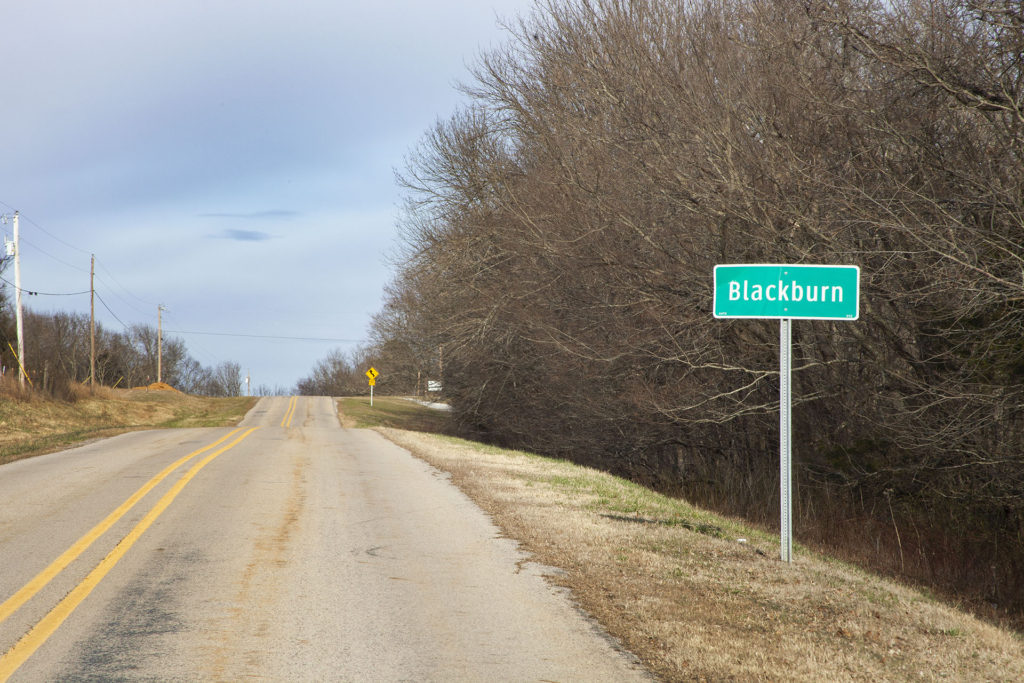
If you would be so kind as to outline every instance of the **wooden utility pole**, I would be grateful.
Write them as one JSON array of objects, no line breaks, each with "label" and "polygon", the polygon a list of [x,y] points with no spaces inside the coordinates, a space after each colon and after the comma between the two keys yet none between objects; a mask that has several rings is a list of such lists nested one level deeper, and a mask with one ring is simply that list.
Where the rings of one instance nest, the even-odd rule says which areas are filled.
[{"label": "wooden utility pole", "polygon": [[96,359],[95,346],[95,313],[94,304],[95,294],[94,285],[95,257],[93,253],[91,257],[90,282],[90,393],[94,393],[95,383],[95,363]]}]

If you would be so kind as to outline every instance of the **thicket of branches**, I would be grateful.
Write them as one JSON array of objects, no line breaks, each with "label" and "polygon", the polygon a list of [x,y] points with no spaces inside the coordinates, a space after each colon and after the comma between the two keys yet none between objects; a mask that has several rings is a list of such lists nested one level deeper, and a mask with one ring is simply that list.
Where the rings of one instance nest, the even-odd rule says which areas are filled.
[{"label": "thicket of branches", "polygon": [[[90,376],[90,321],[88,315],[69,313],[38,313],[26,310],[23,317],[26,359],[29,377],[34,387],[58,399],[73,399],[77,394],[70,389],[73,383],[88,384]],[[96,382],[102,386],[126,388],[147,385],[157,380],[157,329],[147,325],[136,325],[122,332],[111,332],[98,323],[96,329]],[[240,396],[242,389],[242,370],[239,364],[227,361],[212,367],[204,366],[190,355],[183,340],[165,336],[162,341],[161,379],[182,392],[196,395],[219,396]],[[18,372],[16,360],[8,345],[15,346],[16,335],[13,310],[0,291],[0,362],[12,383]]]},{"label": "thicket of branches", "polygon": [[374,325],[380,359],[407,381],[443,361],[444,390],[462,432],[600,466],[770,523],[777,518],[777,322],[713,320],[711,277],[717,263],[857,264],[862,268],[862,318],[855,323],[801,322],[794,325],[797,539],[826,543],[840,539],[847,553],[1021,613],[1024,602],[1024,333],[1024,12],[1015,0],[661,0],[569,0],[544,4],[511,29],[512,42],[480,59],[467,86],[471,104],[429,131],[400,178],[409,191],[400,269]]},{"label": "thicket of branches", "polygon": [[372,364],[370,349],[360,349],[349,354],[339,350],[333,351],[315,365],[309,376],[298,381],[296,391],[299,395],[315,396],[353,396],[368,393],[367,378],[364,373]]}]

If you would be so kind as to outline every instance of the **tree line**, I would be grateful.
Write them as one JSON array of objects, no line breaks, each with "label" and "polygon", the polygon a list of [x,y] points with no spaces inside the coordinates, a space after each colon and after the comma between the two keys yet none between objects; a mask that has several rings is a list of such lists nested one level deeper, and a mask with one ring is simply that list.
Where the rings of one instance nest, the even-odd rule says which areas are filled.
[{"label": "tree line", "polygon": [[[58,399],[70,400],[77,396],[72,387],[76,384],[90,384],[90,319],[88,315],[62,312],[42,313],[25,310],[23,316],[26,364],[29,378],[34,388]],[[150,325],[133,325],[120,332],[112,331],[97,322],[95,333],[96,358],[94,379],[98,385],[122,388],[145,386],[157,381],[158,349],[158,330]],[[243,388],[242,368],[237,362],[225,361],[213,366],[205,366],[191,356],[181,339],[165,336],[162,340],[160,375],[162,381],[185,393],[210,396],[240,396]],[[13,307],[0,289],[0,365],[4,370],[4,378],[13,384],[20,371],[12,349],[16,347],[16,333]]]},{"label": "tree line", "polygon": [[[569,0],[541,3],[511,26],[507,45],[479,57],[463,87],[470,103],[428,131],[399,175],[407,196],[396,275],[373,325],[372,357],[384,388],[410,393],[424,376],[442,380],[456,430],[465,435],[591,464],[769,525],[778,520],[778,330],[773,321],[713,319],[711,272],[720,263],[851,264],[861,266],[861,318],[856,322],[798,321],[793,330],[796,537],[971,598],[980,606],[1024,614],[1024,56],[1024,13],[1014,0]],[[335,358],[318,369],[326,376],[353,360]]]}]

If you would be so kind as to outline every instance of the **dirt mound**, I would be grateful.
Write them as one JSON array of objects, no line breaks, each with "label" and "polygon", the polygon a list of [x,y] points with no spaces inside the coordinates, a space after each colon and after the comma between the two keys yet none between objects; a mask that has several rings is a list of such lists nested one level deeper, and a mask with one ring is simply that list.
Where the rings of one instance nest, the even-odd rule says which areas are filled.
[{"label": "dirt mound", "polygon": [[181,392],[170,385],[164,382],[156,382],[144,387],[135,387],[135,389],[142,389],[152,391],[170,391],[174,392],[181,393]]}]

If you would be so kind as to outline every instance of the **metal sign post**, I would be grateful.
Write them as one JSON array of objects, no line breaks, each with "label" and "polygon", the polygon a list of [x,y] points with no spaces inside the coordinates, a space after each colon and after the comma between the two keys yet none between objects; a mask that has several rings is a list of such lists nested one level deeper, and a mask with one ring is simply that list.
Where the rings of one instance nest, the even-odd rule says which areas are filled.
[{"label": "metal sign post", "polygon": [[364,374],[367,376],[370,389],[370,407],[374,406],[373,405],[373,399],[374,387],[379,373],[373,366]]},{"label": "metal sign post", "polygon": [[792,562],[792,435],[791,407],[792,325],[791,319],[785,318],[780,320],[780,494],[780,528],[781,560],[787,562]]},{"label": "metal sign post", "polygon": [[716,318],[780,319],[780,379],[779,383],[780,413],[779,433],[780,437],[780,540],[782,561],[791,563],[793,555],[792,514],[792,318],[824,320],[856,320],[859,316],[859,291],[860,271],[858,266],[828,266],[793,264],[730,264],[715,266],[713,311]]}]

